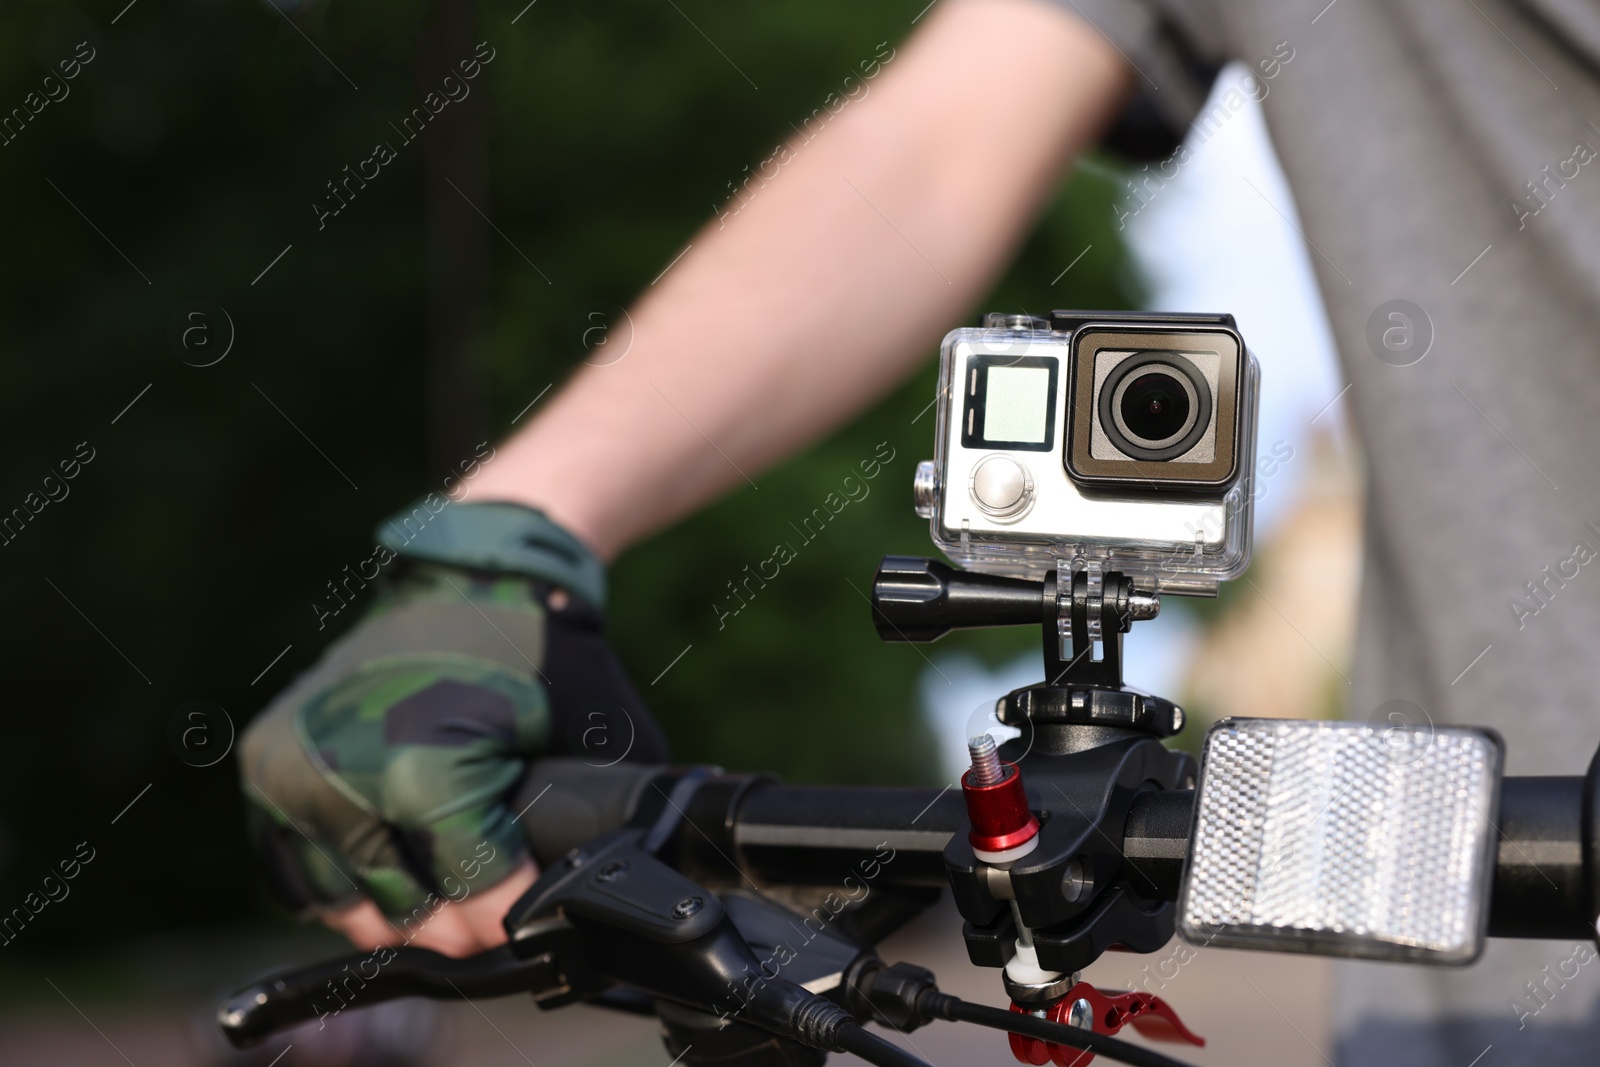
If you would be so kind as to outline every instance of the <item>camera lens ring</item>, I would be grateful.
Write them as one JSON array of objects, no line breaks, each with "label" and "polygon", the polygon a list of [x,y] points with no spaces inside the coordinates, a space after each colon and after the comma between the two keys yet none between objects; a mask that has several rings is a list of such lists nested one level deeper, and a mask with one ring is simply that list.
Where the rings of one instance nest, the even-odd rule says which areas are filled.
[{"label": "camera lens ring", "polygon": [[1158,364],[1135,369],[1139,373],[1128,373],[1120,378],[1110,396],[1111,423],[1129,442],[1138,442],[1138,447],[1146,451],[1165,449],[1180,442],[1197,423],[1200,410],[1198,391],[1187,377],[1169,367]]},{"label": "camera lens ring", "polygon": [[[1132,459],[1148,461],[1166,461],[1185,454],[1194,447],[1210,425],[1213,405],[1210,385],[1193,362],[1179,353],[1167,351],[1134,352],[1110,371],[1101,387],[1097,405],[1100,426],[1114,447]],[[1119,393],[1124,384],[1133,381],[1136,372],[1157,367],[1165,370],[1184,387],[1186,398],[1190,400],[1190,418],[1180,438],[1171,444],[1155,447],[1136,443],[1137,438],[1124,431],[1118,409]]]}]

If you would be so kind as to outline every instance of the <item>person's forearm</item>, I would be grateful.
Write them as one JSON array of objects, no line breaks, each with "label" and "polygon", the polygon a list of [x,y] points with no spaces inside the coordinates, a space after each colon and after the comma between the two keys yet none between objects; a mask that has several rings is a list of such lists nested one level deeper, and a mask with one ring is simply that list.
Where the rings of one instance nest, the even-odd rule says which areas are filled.
[{"label": "person's forearm", "polygon": [[[473,486],[472,500],[513,500],[541,508],[607,558],[747,479],[873,402],[902,378],[943,330],[960,318],[992,282],[1036,215],[1069,157],[1092,141],[1127,92],[1128,77],[1118,53],[1090,27],[1037,0],[944,0],[868,88],[811,140],[792,140],[787,165],[694,238],[687,252],[631,309],[631,343],[620,361],[583,369],[499,454]],[[629,344],[628,326],[613,323],[612,344]]]}]

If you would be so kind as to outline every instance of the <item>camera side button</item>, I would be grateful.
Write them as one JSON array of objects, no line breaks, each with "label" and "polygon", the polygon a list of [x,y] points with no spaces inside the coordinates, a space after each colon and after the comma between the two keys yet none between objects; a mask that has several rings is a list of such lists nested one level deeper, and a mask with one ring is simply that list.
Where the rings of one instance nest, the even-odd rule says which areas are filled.
[{"label": "camera side button", "polygon": [[1001,520],[1017,518],[1027,511],[1033,502],[1034,492],[1033,480],[1026,467],[1010,456],[995,454],[980,460],[973,470],[969,487],[970,496],[976,505],[988,515]]}]

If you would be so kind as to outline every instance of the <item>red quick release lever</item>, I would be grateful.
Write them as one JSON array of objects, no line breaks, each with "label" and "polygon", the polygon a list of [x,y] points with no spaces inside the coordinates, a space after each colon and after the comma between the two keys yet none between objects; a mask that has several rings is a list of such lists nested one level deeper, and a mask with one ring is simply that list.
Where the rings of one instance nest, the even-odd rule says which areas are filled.
[{"label": "red quick release lever", "polygon": [[[1087,982],[1079,982],[1042,1014],[1049,1020],[1090,1029],[1100,1034],[1115,1035],[1127,1024],[1142,1036],[1156,1041],[1186,1042],[1203,1047],[1206,1041],[1189,1030],[1162,998],[1143,992],[1104,993]],[[1052,1062],[1059,1067],[1085,1067],[1095,1058],[1091,1052],[1012,1033],[1009,1044],[1018,1062],[1039,1067]],[[1028,1013],[1026,1008],[1013,1003],[1011,1011]]]},{"label": "red quick release lever", "polygon": [[979,860],[988,863],[1001,863],[1020,858],[1036,847],[1039,823],[1029,809],[1018,766],[1000,760],[993,737],[982,733],[967,742],[973,766],[960,778],[971,826],[969,840]]}]

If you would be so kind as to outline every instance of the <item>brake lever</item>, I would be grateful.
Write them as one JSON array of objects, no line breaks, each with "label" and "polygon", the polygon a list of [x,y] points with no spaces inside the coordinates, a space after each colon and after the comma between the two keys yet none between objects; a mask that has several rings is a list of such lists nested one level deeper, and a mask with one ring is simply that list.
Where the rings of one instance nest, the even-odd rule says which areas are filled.
[{"label": "brake lever", "polygon": [[[589,953],[563,914],[567,895],[582,898],[582,880],[573,878],[586,853],[581,847],[570,851],[563,862],[546,871],[513,907],[506,920],[510,944],[460,959],[416,947],[381,947],[363,955],[350,955],[276,973],[230,996],[218,1007],[218,1024],[233,1047],[249,1048],[275,1031],[298,1023],[335,1016],[344,1010],[406,996],[451,997],[489,997],[529,992],[541,1007],[553,1007],[601,995],[615,983],[588,965]],[[632,859],[618,854],[619,871],[650,864],[671,871],[652,856],[675,826],[674,820],[664,815],[647,832],[626,831],[601,839],[600,850],[649,850]],[[687,773],[674,791],[677,811],[707,774],[702,770]],[[717,899],[674,872],[669,872],[700,901]],[[693,933],[721,914],[720,908],[676,931]],[[589,911],[604,914],[604,906]]]},{"label": "brake lever", "polygon": [[379,948],[368,954],[348,956],[282,972],[235,993],[218,1008],[218,1023],[229,1041],[235,1048],[250,1048],[281,1027],[337,1015],[346,1008],[407,996],[452,997],[456,995],[490,997],[530,991],[536,995],[563,991],[567,983],[548,948],[563,932],[548,927],[545,933],[546,952],[518,955],[508,945],[460,959],[419,948]]},{"label": "brake lever", "polygon": [[384,948],[279,973],[232,995],[219,1007],[218,1023],[233,1046],[245,1048],[283,1027],[402,996],[485,997],[531,992],[541,1009],[597,998],[625,987],[729,1020],[736,1018],[808,1043],[832,1042],[839,1027],[853,1018],[796,983],[843,975],[867,951],[830,931],[810,936],[787,975],[778,971],[796,956],[759,961],[741,926],[770,948],[779,924],[786,938],[792,915],[757,897],[723,900],[660,860],[651,851],[660,836],[640,828],[620,831],[576,849],[544,873],[507,914],[508,945],[460,959],[417,948]]}]

